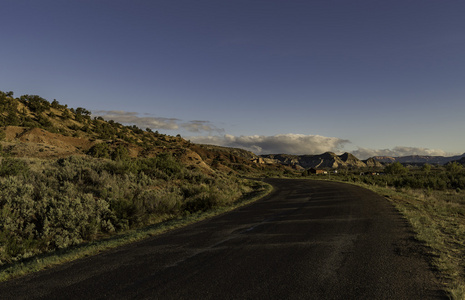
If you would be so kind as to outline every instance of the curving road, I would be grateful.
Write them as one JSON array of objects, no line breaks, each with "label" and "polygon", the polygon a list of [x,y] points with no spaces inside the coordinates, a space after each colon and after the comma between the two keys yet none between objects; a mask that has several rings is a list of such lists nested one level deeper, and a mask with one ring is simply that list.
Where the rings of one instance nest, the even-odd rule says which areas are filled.
[{"label": "curving road", "polygon": [[434,275],[430,270],[422,254],[422,248],[412,237],[412,233],[406,223],[386,200],[372,192],[358,187],[341,183],[301,180],[271,179],[267,181],[275,186],[275,191],[269,196],[257,202],[224,215],[133,244],[11,281],[0,283],[0,299],[440,299],[444,297]]}]

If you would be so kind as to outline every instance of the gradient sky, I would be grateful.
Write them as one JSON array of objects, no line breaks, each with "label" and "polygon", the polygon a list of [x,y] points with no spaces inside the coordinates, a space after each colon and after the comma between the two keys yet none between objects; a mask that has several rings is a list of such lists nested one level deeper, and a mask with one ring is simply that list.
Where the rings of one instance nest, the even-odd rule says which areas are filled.
[{"label": "gradient sky", "polygon": [[246,148],[258,154],[284,152],[298,154],[317,154],[327,151],[352,152],[362,159],[374,155],[397,155],[420,154],[449,155],[465,153],[465,1],[450,0],[364,0],[275,1],[207,0],[176,1],[64,0],[0,0],[2,14],[0,58],[0,91],[14,91],[15,95],[34,94],[74,107],[83,107],[107,118],[172,135],[179,134],[194,141]]}]

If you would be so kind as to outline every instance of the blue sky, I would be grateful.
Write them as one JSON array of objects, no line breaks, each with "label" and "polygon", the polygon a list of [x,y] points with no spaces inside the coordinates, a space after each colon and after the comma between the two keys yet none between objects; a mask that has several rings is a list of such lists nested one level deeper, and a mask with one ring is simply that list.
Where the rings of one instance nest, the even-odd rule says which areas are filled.
[{"label": "blue sky", "polygon": [[318,154],[327,151],[352,152],[361,158],[377,155],[403,155],[416,154],[449,155],[465,153],[465,54],[465,2],[430,0],[350,1],[344,0],[296,1],[184,0],[153,1],[87,0],[47,1],[1,0],[2,16],[0,58],[0,91],[15,91],[15,96],[34,94],[74,107],[85,107],[97,115],[172,135],[180,134],[192,141],[246,148],[259,154],[270,153]]}]

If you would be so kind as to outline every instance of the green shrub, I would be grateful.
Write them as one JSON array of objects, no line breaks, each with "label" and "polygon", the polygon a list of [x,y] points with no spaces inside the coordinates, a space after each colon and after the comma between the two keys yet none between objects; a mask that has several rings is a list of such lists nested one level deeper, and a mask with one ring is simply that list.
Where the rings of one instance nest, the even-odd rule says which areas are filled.
[{"label": "green shrub", "polygon": [[172,154],[163,154],[151,159],[130,159],[118,161],[100,160],[88,157],[73,156],[50,162],[38,162],[16,159],[3,159],[0,164],[0,225],[0,264],[20,260],[37,254],[61,249],[113,233],[152,224],[168,217],[175,217],[186,213],[202,211],[234,202],[243,194],[251,191],[250,187],[245,185],[237,178],[218,175],[207,175],[195,170],[187,170]]},{"label": "green shrub", "polygon": [[387,166],[386,166],[384,171],[388,174],[399,175],[403,175],[407,173],[408,171],[409,170],[405,167],[399,162],[395,162],[391,164],[390,164]]},{"label": "green shrub", "polygon": [[29,169],[29,168],[26,162],[22,160],[13,158],[3,158],[0,164],[0,176],[16,176],[21,174],[25,174]]},{"label": "green shrub", "polygon": [[111,155],[111,159],[114,160],[118,161],[121,160],[125,160],[129,158],[129,150],[123,145],[118,145]]},{"label": "green shrub", "polygon": [[43,112],[50,109],[51,105],[47,100],[37,95],[21,95],[20,99],[31,111],[39,113]]},{"label": "green shrub", "polygon": [[94,157],[101,158],[109,158],[110,156],[110,148],[108,144],[104,143],[100,143],[93,146],[89,149],[88,154]]}]

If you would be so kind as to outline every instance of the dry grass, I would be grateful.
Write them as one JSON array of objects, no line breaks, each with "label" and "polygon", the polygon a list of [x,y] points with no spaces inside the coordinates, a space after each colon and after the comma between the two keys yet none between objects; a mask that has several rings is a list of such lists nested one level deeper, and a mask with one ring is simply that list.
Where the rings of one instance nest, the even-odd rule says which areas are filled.
[{"label": "dry grass", "polygon": [[432,255],[431,265],[438,270],[442,281],[451,298],[454,299],[465,299],[465,193],[461,191],[439,191],[402,189],[398,190],[374,186],[365,186],[389,199],[411,224],[416,233],[416,238],[426,243],[430,250]]}]

